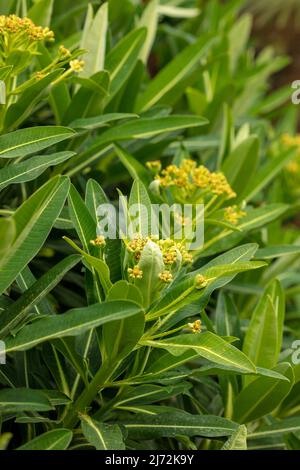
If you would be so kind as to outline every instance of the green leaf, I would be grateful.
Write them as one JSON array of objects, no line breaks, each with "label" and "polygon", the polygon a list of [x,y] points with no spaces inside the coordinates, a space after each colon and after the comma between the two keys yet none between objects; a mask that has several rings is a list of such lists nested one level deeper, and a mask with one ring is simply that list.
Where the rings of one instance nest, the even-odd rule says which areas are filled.
[{"label": "green leaf", "polygon": [[51,405],[46,396],[43,392],[27,388],[23,388],[9,389],[8,388],[0,390],[0,407],[1,413],[11,413],[43,411],[47,411],[53,409],[52,405]]},{"label": "green leaf", "polygon": [[277,363],[281,349],[285,306],[284,292],[279,282],[275,279],[266,289],[257,306],[252,315],[251,320],[246,332],[243,347],[243,352],[253,361],[256,366],[267,368],[273,368]]},{"label": "green leaf", "polygon": [[240,18],[236,19],[233,26],[228,35],[229,45],[229,49],[228,54],[230,61],[231,70],[235,71],[237,66],[239,57],[241,56],[245,49],[251,32],[252,24],[252,16],[249,14],[243,14]]},{"label": "green leaf", "polygon": [[91,240],[95,239],[96,235],[96,222],[91,215],[75,187],[71,185],[68,198],[69,208],[69,214],[79,238],[85,251],[88,253],[92,252],[92,248],[90,244]]},{"label": "green leaf", "polygon": [[164,413],[156,415],[135,415],[134,419],[123,423],[130,437],[140,439],[149,439],[163,437],[174,437],[182,435],[187,436],[199,436],[212,438],[231,435],[236,429],[237,425],[231,421],[217,416],[203,415],[192,415],[187,413],[175,411],[171,413]]},{"label": "green leaf", "polygon": [[270,183],[295,155],[295,147],[282,153],[280,151],[279,155],[274,158],[269,158],[267,162],[263,165],[249,183],[245,192],[243,195],[244,199],[248,201],[252,199]]},{"label": "green leaf", "polygon": [[36,179],[40,175],[48,168],[59,164],[65,161],[76,154],[73,152],[60,152],[55,154],[47,155],[41,155],[33,157],[21,163],[15,164],[11,164],[7,166],[0,170],[0,190],[6,187],[11,184],[27,182]]},{"label": "green leaf", "polygon": [[[198,270],[188,274],[181,280],[170,286],[170,287],[157,303],[153,305],[147,315],[147,320],[151,320],[171,311],[176,311],[184,306],[202,298],[203,303],[201,302],[202,308],[206,304],[212,292],[216,289],[221,287],[231,281],[234,276],[242,272],[249,271],[253,269],[259,269],[266,264],[249,261],[247,262],[232,262],[232,264],[214,265],[211,263]],[[195,284],[195,279],[197,274],[204,275],[207,281],[207,286],[202,289],[196,289]],[[214,260],[222,259],[220,256]]]},{"label": "green leaf", "polygon": [[16,234],[16,229],[15,222],[13,218],[1,218],[0,221],[0,231],[1,235],[0,240],[0,251],[1,259],[9,249],[12,244]]},{"label": "green leaf", "polygon": [[125,119],[129,119],[138,118],[138,114],[126,113],[109,113],[93,117],[77,119],[69,125],[73,128],[77,128],[91,130],[99,129],[108,125],[108,123]]},{"label": "green leaf", "polygon": [[120,146],[116,144],[114,147],[117,155],[120,160],[129,173],[133,180],[139,179],[146,185],[150,183],[151,180],[149,174],[143,165],[130,154]]},{"label": "green leaf", "polygon": [[63,237],[72,247],[82,255],[92,273],[94,274],[97,273],[105,294],[106,294],[112,285],[110,278],[110,274],[109,269],[105,262],[100,259],[90,255],[82,250],[71,240],[67,237]]},{"label": "green leaf", "polygon": [[225,230],[205,243],[204,247],[198,254],[199,257],[206,257],[227,250],[233,246],[238,244],[245,235],[247,233],[265,226],[283,215],[288,210],[288,206],[284,204],[269,204],[265,206],[249,210],[236,226],[242,233],[237,233],[239,232],[232,233],[232,230]]},{"label": "green leaf", "polygon": [[201,117],[186,115],[174,115],[170,116],[166,116],[157,118],[142,118],[127,122],[114,127],[106,131],[94,141],[93,148],[105,145],[109,143],[125,140],[138,139],[145,139],[164,133],[176,131],[181,129],[185,129],[205,125],[209,122],[205,118]]},{"label": "green leaf", "polygon": [[58,69],[49,73],[44,77],[37,81],[34,79],[32,84],[30,79],[29,82],[30,82],[17,101],[9,106],[5,118],[5,128],[12,130],[20,126],[25,120],[28,117],[32,114],[35,108],[41,100],[43,96],[47,94],[48,89],[51,84],[62,75],[64,69]]},{"label": "green leaf", "polygon": [[158,10],[159,0],[151,0],[146,6],[140,19],[137,26],[140,27],[147,27],[147,35],[145,39],[144,44],[141,50],[139,55],[139,59],[145,64],[146,64],[151,51],[152,46],[155,39],[157,29],[158,17]]},{"label": "green leaf", "polygon": [[16,235],[9,249],[0,260],[0,271],[1,275],[0,288],[1,293],[10,285],[27,264],[36,254],[40,249],[47,237],[56,219],[60,213],[69,189],[69,178],[59,176],[52,179],[43,186],[37,191],[17,209],[13,216],[16,228]]},{"label": "green leaf", "polygon": [[71,430],[60,428],[61,429],[56,429],[46,432],[31,440],[26,443],[18,448],[17,450],[26,451],[26,450],[30,451],[39,450],[65,450],[68,448],[73,436],[73,434]]},{"label": "green leaf", "polygon": [[242,425],[243,426],[239,426],[236,430],[225,443],[222,447],[221,450],[247,450],[247,430],[246,426]]},{"label": "green leaf", "polygon": [[273,369],[286,376],[290,380],[288,382],[268,377],[260,377],[254,380],[239,393],[234,401],[234,412],[233,419],[238,422],[245,423],[255,420],[273,411],[289,393],[294,383],[294,377],[293,370],[290,364],[286,363],[281,363]]},{"label": "green leaf", "polygon": [[188,46],[180,53],[164,68],[151,81],[144,93],[140,97],[137,102],[136,111],[138,112],[147,110],[163,100],[170,91],[182,80],[193,71],[200,59],[206,56],[212,45],[216,41],[206,36],[202,36],[193,44]]},{"label": "green leaf", "polygon": [[41,127],[35,127],[22,129],[0,136],[0,158],[6,158],[23,157],[37,152],[69,138],[73,137],[75,133],[72,129],[64,127],[54,126],[45,126]]},{"label": "green leaf", "polygon": [[[103,326],[102,332],[103,346],[105,351],[105,355],[108,361],[112,361],[116,359],[120,360],[126,357],[133,350],[144,331],[145,320],[143,310],[137,314],[137,315],[117,321],[108,323]],[[138,305],[142,305],[143,301],[141,294],[137,288],[133,285],[124,280],[120,280],[112,286],[108,293],[107,298],[108,301],[117,300],[128,300],[137,303]]]},{"label": "green leaf", "polygon": [[53,8],[54,0],[39,0],[39,1],[34,3],[34,4],[28,11],[27,15],[34,23],[44,27],[50,26],[52,12]]},{"label": "green leaf", "polygon": [[120,427],[116,424],[110,424],[102,423],[93,419],[87,415],[81,413],[80,417],[81,421],[81,425],[82,431],[87,440],[98,450],[125,450],[122,433]]},{"label": "green leaf", "polygon": [[[143,237],[149,236],[151,233],[151,226],[152,208],[151,201],[149,197],[148,193],[142,182],[137,178],[133,183],[130,194],[129,201],[129,208],[134,212],[131,221],[134,219],[134,232],[131,236],[138,234]],[[133,211],[134,204],[136,211]]]},{"label": "green leaf", "polygon": [[288,433],[299,432],[300,430],[300,417],[295,417],[293,418],[288,418],[278,421],[273,422],[272,424],[264,425],[253,431],[248,434],[248,439],[260,439],[272,437],[280,437],[284,434]]},{"label": "green leaf", "polygon": [[[109,269],[112,282],[119,280],[121,276],[121,243],[120,239],[114,239],[106,238],[105,257],[105,261]],[[109,204],[110,202],[107,197],[100,185],[95,180],[89,179],[87,183],[86,192],[86,196],[85,200],[87,208],[97,224],[98,218],[97,211],[98,207],[102,204]]]},{"label": "green leaf", "polygon": [[226,176],[231,186],[238,195],[239,199],[243,200],[243,195],[247,188],[247,185],[251,178],[256,172],[259,160],[259,141],[257,136],[250,136],[237,146],[225,161],[222,167],[222,170]]},{"label": "green leaf", "polygon": [[9,353],[15,351],[26,350],[31,348],[40,343],[67,336],[75,336],[108,322],[132,316],[138,314],[141,309],[137,304],[129,301],[112,301],[99,304],[95,304],[88,307],[73,309],[66,313],[37,320],[30,325],[26,326],[13,338],[6,339],[6,352]]},{"label": "green leaf", "polygon": [[191,384],[184,382],[182,383],[174,384],[162,387],[163,386],[154,385],[150,384],[145,385],[141,385],[133,387],[128,387],[126,392],[116,398],[114,408],[118,408],[123,409],[131,406],[135,404],[152,403],[164,400],[183,394],[187,394],[188,390],[191,389]]},{"label": "green leaf", "polygon": [[113,49],[107,54],[105,61],[105,68],[110,74],[110,78],[111,82],[110,89],[109,102],[116,95],[131,74],[138,60],[140,51],[144,43],[146,36],[146,28],[141,28],[132,31],[119,41]]},{"label": "green leaf", "polygon": [[31,307],[37,304],[61,281],[65,274],[79,262],[80,257],[76,255],[71,255],[60,262],[47,272],[37,281],[26,290],[24,294],[7,309],[2,313],[0,323],[0,338],[3,337],[11,331],[21,322],[26,318],[27,314]]},{"label": "green leaf", "polygon": [[255,257],[255,258],[260,259],[271,259],[289,255],[294,254],[299,254],[300,252],[300,246],[294,245],[276,245],[274,246],[270,246],[257,250]]},{"label": "green leaf", "polygon": [[154,347],[166,349],[167,351],[176,356],[179,356],[190,349],[198,353],[198,355],[214,363],[228,366],[237,367],[244,370],[244,371],[256,373],[255,365],[248,359],[246,355],[220,337],[210,332],[204,332],[206,333],[194,334],[185,334],[163,340],[154,340],[148,339],[143,340],[142,344]]},{"label": "green leaf", "polygon": [[108,25],[108,3],[104,3],[98,10],[94,18],[92,19],[93,12],[91,4],[88,5],[88,12],[80,46],[83,49],[88,51],[84,58],[85,63],[84,68],[80,75],[83,77],[88,77],[103,69],[104,63],[106,44],[106,37]]}]

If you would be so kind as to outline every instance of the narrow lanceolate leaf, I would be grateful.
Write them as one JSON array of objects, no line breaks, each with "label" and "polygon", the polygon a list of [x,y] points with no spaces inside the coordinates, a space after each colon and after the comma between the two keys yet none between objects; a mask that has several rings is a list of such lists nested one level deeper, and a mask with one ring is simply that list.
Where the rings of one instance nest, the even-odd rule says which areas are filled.
[{"label": "narrow lanceolate leaf", "polygon": [[299,432],[300,430],[300,417],[294,417],[292,418],[287,418],[279,421],[275,421],[275,422],[269,425],[265,425],[259,428],[254,431],[249,433],[248,438],[251,439],[260,439],[274,437],[279,437],[286,433]]},{"label": "narrow lanceolate leaf", "polygon": [[[103,69],[106,44],[106,38],[108,22],[108,4],[104,3],[98,10],[93,20],[91,22],[89,16],[90,16],[89,11],[87,18],[80,47],[88,51],[84,58],[85,62],[84,70],[81,72],[81,76],[85,77],[89,77],[95,73]],[[92,10],[91,3],[88,7]]]},{"label": "narrow lanceolate leaf", "polygon": [[92,130],[100,128],[106,126],[111,122],[112,122],[124,119],[129,119],[138,118],[138,114],[126,113],[109,113],[93,117],[77,119],[71,123],[71,127]]},{"label": "narrow lanceolate leaf", "polygon": [[0,170],[0,190],[6,187],[11,184],[26,182],[30,181],[36,178],[44,172],[48,167],[57,165],[65,161],[76,154],[73,152],[59,152],[59,153],[48,155],[41,155],[33,157],[28,160],[18,164],[11,164],[7,166]]},{"label": "narrow lanceolate leaf", "polygon": [[[188,274],[179,282],[175,283],[167,290],[165,295],[158,302],[152,306],[150,311],[147,314],[147,319],[148,321],[158,317],[171,311],[176,311],[186,305],[199,299],[203,301],[203,306],[206,304],[212,292],[216,289],[228,283],[236,274],[254,269],[259,269],[265,265],[265,263],[259,263],[251,261],[245,262],[236,262],[232,261],[232,264],[217,265],[211,263],[198,270]],[[205,276],[207,280],[207,286],[203,289],[195,289],[194,282],[197,274],[201,274]],[[227,259],[220,256],[213,261]]]},{"label": "narrow lanceolate leaf", "polygon": [[[142,310],[139,314],[117,321],[107,323],[103,326],[102,333],[103,348],[108,361],[111,361],[117,358],[119,360],[124,358],[131,353],[144,331],[145,317]],[[120,280],[111,287],[107,296],[107,300],[129,300],[138,304],[138,305],[142,305],[143,301],[140,291],[133,285],[124,280]]]},{"label": "narrow lanceolate leaf", "polygon": [[[115,239],[111,238],[106,238],[105,261],[109,269],[110,277],[112,282],[118,281],[121,277],[121,241],[116,237]],[[100,185],[94,180],[90,179],[87,184],[86,191],[86,196],[85,200],[86,206],[90,213],[96,224],[98,221],[98,214],[97,214],[99,206],[111,203],[110,202]],[[116,231],[118,230],[117,223],[115,223]]]},{"label": "narrow lanceolate leaf", "polygon": [[91,249],[90,241],[96,237],[96,222],[91,215],[75,187],[71,185],[69,193],[68,201],[69,205],[69,213],[75,229],[85,251],[89,253]]},{"label": "narrow lanceolate leaf", "polygon": [[56,126],[44,126],[40,127],[35,127],[22,129],[0,136],[0,158],[6,158],[23,157],[42,150],[64,140],[68,139],[75,135],[75,131],[69,128]]},{"label": "narrow lanceolate leaf", "polygon": [[31,307],[37,304],[59,283],[66,273],[76,265],[80,261],[80,256],[75,255],[71,255],[60,262],[47,272],[38,280],[33,285],[28,288],[23,295],[6,310],[1,314],[0,329],[0,338],[4,337],[7,334],[21,322],[23,321]]},{"label": "narrow lanceolate leaf", "polygon": [[242,425],[241,424],[225,443],[222,448],[221,450],[247,450],[247,430],[246,426]]},{"label": "narrow lanceolate leaf", "polygon": [[0,294],[14,281],[17,276],[40,249],[47,237],[56,219],[60,213],[66,198],[69,188],[69,178],[59,176],[52,179],[37,191],[17,209],[13,216],[16,228],[16,235],[13,242],[0,261]]},{"label": "narrow lanceolate leaf", "polygon": [[152,210],[151,201],[149,197],[148,193],[145,187],[142,182],[138,179],[136,179],[133,184],[130,194],[129,201],[129,207],[132,212],[131,214],[134,220],[134,233],[138,233],[139,235],[144,237],[148,236],[151,232],[151,224]]},{"label": "narrow lanceolate leaf", "polygon": [[159,16],[158,11],[159,0],[151,0],[145,8],[141,17],[138,23],[138,27],[147,27],[147,35],[145,39],[144,44],[141,50],[139,55],[139,59],[146,65],[154,41],[157,29],[158,20]]},{"label": "narrow lanceolate leaf", "polygon": [[291,255],[296,254],[300,254],[300,246],[298,245],[278,245],[273,246],[270,246],[257,250],[255,257],[255,258],[260,259],[270,259]]},{"label": "narrow lanceolate leaf", "polygon": [[145,439],[149,439],[161,437],[174,437],[182,435],[187,436],[199,436],[211,438],[230,435],[236,430],[237,426],[234,422],[217,416],[203,415],[193,415],[186,413],[175,412],[148,416],[146,415],[137,415],[132,421],[128,421],[123,423],[131,438]]},{"label": "narrow lanceolate leaf", "polygon": [[241,391],[234,401],[234,420],[240,423],[246,423],[254,420],[266,415],[276,409],[277,407],[288,394],[293,386],[294,382],[294,374],[291,365],[287,363],[280,363],[274,370],[286,376],[289,380],[289,382],[269,377],[259,377],[252,382]]},{"label": "narrow lanceolate leaf", "polygon": [[86,262],[87,262],[88,266],[93,274],[97,273],[101,284],[105,293],[106,294],[111,287],[112,283],[110,279],[110,274],[109,269],[106,263],[100,259],[91,255],[90,255],[82,250],[67,237],[63,237],[73,248],[81,254]]},{"label": "narrow lanceolate leaf", "polygon": [[169,352],[175,356],[179,356],[189,350],[192,350],[198,353],[200,357],[203,357],[214,363],[228,366],[237,367],[246,371],[256,373],[256,369],[254,365],[246,355],[220,337],[210,332],[207,332],[199,334],[184,334],[169,339],[161,340],[145,340],[141,343],[149,346],[166,349]]},{"label": "narrow lanceolate leaf", "polygon": [[5,413],[10,412],[14,413],[17,412],[47,411],[53,409],[53,408],[46,396],[41,391],[24,388],[9,389],[8,388],[0,390],[0,413]]},{"label": "narrow lanceolate leaf", "polygon": [[28,451],[39,450],[63,450],[67,449],[72,439],[73,435],[72,431],[67,429],[59,428],[61,429],[55,429],[42,434],[39,436],[29,441],[25,444],[21,446],[16,450]]},{"label": "narrow lanceolate leaf", "polygon": [[81,413],[80,417],[81,421],[81,427],[84,435],[88,441],[90,443],[98,450],[124,450],[125,447],[121,430],[119,426],[115,424],[110,424],[102,423],[93,419],[87,415]]},{"label": "narrow lanceolate leaf", "polygon": [[145,139],[164,133],[205,125],[209,122],[206,119],[202,117],[187,115],[185,116],[173,115],[171,116],[166,116],[158,118],[142,118],[121,124],[104,132],[94,143],[93,147],[103,145],[117,141],[136,139]]},{"label": "narrow lanceolate leaf", "polygon": [[281,350],[283,327],[285,307],[284,292],[279,282],[275,279],[265,291],[252,315],[251,320],[246,332],[243,348],[244,353],[253,361],[255,365],[266,368],[273,368],[277,363],[279,354]]},{"label": "narrow lanceolate leaf", "polygon": [[106,57],[105,64],[105,68],[110,74],[110,91],[109,100],[111,100],[116,94],[129,77],[133,70],[138,60],[140,51],[144,43],[146,35],[146,28],[141,28],[131,32],[118,42],[116,46],[112,49]]},{"label": "narrow lanceolate leaf", "polygon": [[73,309],[64,314],[43,318],[34,322],[33,324],[26,326],[13,338],[6,339],[6,352],[9,353],[14,351],[30,349],[37,344],[57,338],[61,338],[67,336],[75,336],[103,324],[111,321],[118,320],[138,314],[142,309],[136,304],[129,301],[112,301],[99,304],[95,304],[88,307]]},{"label": "narrow lanceolate leaf", "polygon": [[211,47],[214,41],[210,38],[201,36],[194,44],[188,46],[179,54],[151,81],[146,90],[140,97],[137,104],[136,109],[138,112],[147,110],[159,102],[183,79],[192,72],[195,66],[207,53]]}]

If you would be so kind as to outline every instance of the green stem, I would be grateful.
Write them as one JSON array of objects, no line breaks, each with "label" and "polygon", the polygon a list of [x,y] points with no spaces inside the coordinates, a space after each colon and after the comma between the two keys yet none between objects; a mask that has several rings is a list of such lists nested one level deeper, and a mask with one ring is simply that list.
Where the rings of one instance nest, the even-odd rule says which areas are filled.
[{"label": "green stem", "polygon": [[90,405],[97,395],[101,389],[105,387],[106,382],[110,379],[120,362],[114,364],[110,363],[103,364],[94,377],[87,388],[84,390],[75,403],[70,409],[66,416],[64,421],[64,425],[68,428],[74,428],[78,421],[78,415],[86,410]]}]

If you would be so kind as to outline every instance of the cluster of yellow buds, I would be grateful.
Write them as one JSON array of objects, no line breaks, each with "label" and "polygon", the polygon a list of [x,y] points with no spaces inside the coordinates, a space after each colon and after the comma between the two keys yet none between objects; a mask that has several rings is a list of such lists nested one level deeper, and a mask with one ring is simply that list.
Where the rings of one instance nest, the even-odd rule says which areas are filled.
[{"label": "cluster of yellow buds", "polygon": [[154,174],[158,174],[161,170],[162,166],[160,161],[158,160],[148,161],[146,164],[147,168],[151,170]]},{"label": "cluster of yellow buds", "polygon": [[192,323],[188,323],[188,326],[190,330],[194,333],[200,333],[201,331],[202,323],[201,325],[201,320],[199,319],[197,320]]},{"label": "cluster of yellow buds", "polygon": [[196,289],[201,289],[205,288],[208,284],[208,281],[204,275],[199,274],[195,276],[194,285]]},{"label": "cluster of yellow buds", "polygon": [[155,178],[163,188],[178,187],[186,190],[190,192],[195,191],[199,189],[204,190],[214,195],[223,195],[228,199],[236,197],[236,194],[231,187],[223,173],[219,172],[211,172],[205,167],[203,165],[197,166],[195,161],[188,159],[184,159],[179,166],[173,164],[169,165],[158,174],[157,174]]},{"label": "cluster of yellow buds", "polygon": [[188,189],[191,188],[191,183],[189,180],[189,173],[186,169],[181,166],[179,167],[173,164],[168,166],[161,171],[160,175],[157,175],[156,178],[159,182],[162,187],[167,188],[172,186],[176,186],[180,188]]},{"label": "cluster of yellow buds", "polygon": [[300,176],[300,163],[298,161],[294,160],[287,164],[287,169],[291,174],[298,175]]},{"label": "cluster of yellow buds", "polygon": [[101,235],[98,235],[96,238],[96,239],[90,241],[90,244],[94,246],[101,247],[105,247],[106,244],[105,237]]},{"label": "cluster of yellow buds", "polygon": [[167,238],[169,239],[160,239],[156,242],[162,251],[164,263],[167,265],[171,265],[178,260],[178,252],[181,256],[183,262],[187,263],[191,263],[193,260],[192,256],[186,249],[185,244],[180,242],[175,242],[174,240]]},{"label": "cluster of yellow buds", "polygon": [[128,268],[128,271],[127,269],[130,278],[135,279],[141,279],[143,276],[143,272],[137,265],[132,268]]},{"label": "cluster of yellow buds", "polygon": [[83,60],[75,59],[73,60],[71,60],[69,64],[70,65],[70,69],[74,72],[79,73],[83,71],[85,63]]},{"label": "cluster of yellow buds", "polygon": [[281,137],[281,139],[282,143],[288,147],[293,147],[298,146],[299,148],[299,154],[300,152],[300,134],[296,135],[297,136],[292,136],[288,134],[283,134]]},{"label": "cluster of yellow buds", "polygon": [[166,269],[159,274],[159,279],[164,283],[169,283],[173,281],[173,276],[172,271],[179,269],[180,265],[187,263],[191,263],[193,260],[192,256],[187,250],[184,244],[171,239],[160,239],[156,236],[143,237],[138,235],[130,241],[123,239],[128,253],[132,255],[134,267],[130,267],[127,271],[131,279],[142,279],[143,273],[137,263],[140,261],[143,250],[149,241],[157,245],[161,253],[164,265]]},{"label": "cluster of yellow buds", "polygon": [[65,47],[66,46],[60,45],[59,48],[59,56],[63,58],[70,57],[71,55],[71,54],[70,50]]},{"label": "cluster of yellow buds", "polygon": [[160,280],[164,282],[164,283],[168,283],[172,282],[173,278],[173,276],[171,272],[167,271],[164,271],[159,274],[159,276]]},{"label": "cluster of yellow buds", "polygon": [[32,20],[26,17],[25,18],[21,18],[15,15],[11,15],[7,16],[1,15],[0,18],[0,34],[5,35],[12,35],[13,38],[16,38],[21,35],[24,36],[32,41],[50,41],[54,40],[54,33],[47,27],[36,26],[32,21]]},{"label": "cluster of yellow buds", "polygon": [[238,206],[234,205],[235,206],[230,206],[224,209],[224,218],[225,220],[233,225],[235,225],[238,223],[239,219],[245,216],[246,214],[247,213],[238,208]]},{"label": "cluster of yellow buds", "polygon": [[171,265],[178,260],[178,255],[181,255],[182,261],[190,264],[193,260],[192,256],[186,249],[184,243],[178,242],[171,239],[160,239],[156,236],[143,237],[137,236],[130,241],[126,243],[126,247],[129,252],[133,253],[134,258],[137,262],[140,259],[142,251],[148,242],[150,240],[158,245],[161,251],[163,256],[163,260],[166,265]]},{"label": "cluster of yellow buds", "polygon": [[291,136],[288,134],[283,134],[281,138],[282,143],[287,147],[298,147],[297,155],[296,159],[293,160],[288,163],[286,169],[287,167],[288,172],[292,174],[293,175],[299,175],[300,177],[300,163],[299,159],[300,155],[300,134],[299,134],[295,136]]}]

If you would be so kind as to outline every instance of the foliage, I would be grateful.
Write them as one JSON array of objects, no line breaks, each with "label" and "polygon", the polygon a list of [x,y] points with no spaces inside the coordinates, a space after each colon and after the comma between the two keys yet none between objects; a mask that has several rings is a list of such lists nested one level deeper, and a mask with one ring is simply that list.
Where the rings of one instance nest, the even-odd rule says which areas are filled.
[{"label": "foliage", "polygon": [[[196,1],[160,1],[139,2],[131,0],[102,2],[38,0],[0,0],[0,79],[5,83],[6,101],[0,105],[0,338],[6,345],[6,364],[0,364],[0,448],[31,450],[100,449],[299,449],[300,429],[299,366],[292,361],[293,341],[299,338],[299,249],[297,185],[300,138],[293,138],[297,115],[287,102],[290,89],[270,90],[270,77],[289,63],[286,57],[277,57],[269,47],[255,54],[250,44],[251,15],[240,13],[238,2],[203,2],[201,14]],[[190,239],[177,240],[174,232],[167,236],[161,223],[157,234],[145,235],[148,221],[139,215],[136,237],[124,234],[112,241],[97,232],[97,207],[104,203],[117,204],[119,196],[129,220],[133,205],[151,207],[151,203],[204,204],[204,244],[191,251]],[[194,215],[187,223],[196,226]]]}]

